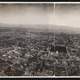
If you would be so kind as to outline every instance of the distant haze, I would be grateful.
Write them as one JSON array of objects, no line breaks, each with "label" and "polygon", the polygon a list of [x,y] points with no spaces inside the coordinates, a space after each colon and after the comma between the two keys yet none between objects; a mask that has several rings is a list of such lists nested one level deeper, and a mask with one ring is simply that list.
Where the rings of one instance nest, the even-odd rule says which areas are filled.
[{"label": "distant haze", "polygon": [[[0,4],[0,23],[5,24],[17,25],[45,25],[45,27],[43,26],[42,27],[40,26],[41,28],[48,28],[53,30],[59,28],[58,30],[62,30],[60,29],[62,28],[63,32],[65,28],[65,30],[70,30],[68,29],[72,30],[72,29],[77,31],[77,28],[79,32],[80,30],[80,4],[60,4],[56,3],[54,8],[54,4]],[[62,26],[64,27],[60,27]]]},{"label": "distant haze", "polygon": [[[79,29],[80,25],[80,4],[74,4],[76,3],[72,4],[65,4],[67,3],[63,4],[57,4],[56,2],[55,13],[56,11],[55,16],[55,25],[61,25],[75,27],[75,28],[78,27]],[[54,20],[54,19],[53,18],[53,20]]]},{"label": "distant haze", "polygon": [[24,24],[29,25],[27,24],[32,25],[39,24],[44,25],[49,24],[49,16],[54,13],[52,13],[53,11],[53,5],[45,4],[2,4],[4,5],[0,4],[0,23],[15,24],[22,24],[26,25]]}]

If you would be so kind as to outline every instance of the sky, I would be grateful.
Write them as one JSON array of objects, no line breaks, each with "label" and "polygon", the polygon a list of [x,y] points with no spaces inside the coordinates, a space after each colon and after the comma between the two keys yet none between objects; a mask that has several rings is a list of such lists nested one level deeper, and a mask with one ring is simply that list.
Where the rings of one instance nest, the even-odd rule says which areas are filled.
[{"label": "sky", "polygon": [[54,4],[0,4],[0,23],[15,24],[19,24],[28,25],[26,24],[33,25],[37,25],[35,24],[39,25],[37,24],[42,25],[48,25],[46,24],[51,25],[57,25],[70,26],[76,28],[74,27],[78,27],[79,29],[80,25],[80,4],[74,4],[76,3],[72,4],[65,4],[67,3],[63,4],[59,4],[57,3],[56,2],[55,7],[54,9]]},{"label": "sky", "polygon": [[27,24],[31,25],[35,24],[33,25],[38,24],[44,25],[49,24],[49,17],[52,13],[53,12],[52,8],[53,10],[53,5],[45,4],[5,4],[1,5],[0,3],[0,23],[15,24],[25,24],[23,25]]},{"label": "sky", "polygon": [[[62,25],[74,27],[78,27],[79,29],[80,25],[80,4],[56,4],[55,9],[56,12],[55,17],[55,25]],[[53,20],[52,19],[52,21],[53,21]]]}]

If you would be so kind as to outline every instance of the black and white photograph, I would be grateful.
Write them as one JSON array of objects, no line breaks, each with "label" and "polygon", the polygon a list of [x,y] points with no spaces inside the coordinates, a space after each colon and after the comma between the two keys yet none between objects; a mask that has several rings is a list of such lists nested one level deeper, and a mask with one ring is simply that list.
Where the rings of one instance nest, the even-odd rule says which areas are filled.
[{"label": "black and white photograph", "polygon": [[0,76],[39,76],[45,76],[43,77],[49,76],[53,77],[58,76],[80,76],[80,4],[62,3],[25,3],[27,4],[19,3],[15,3],[8,4],[10,3],[3,4],[5,3],[0,3]]}]

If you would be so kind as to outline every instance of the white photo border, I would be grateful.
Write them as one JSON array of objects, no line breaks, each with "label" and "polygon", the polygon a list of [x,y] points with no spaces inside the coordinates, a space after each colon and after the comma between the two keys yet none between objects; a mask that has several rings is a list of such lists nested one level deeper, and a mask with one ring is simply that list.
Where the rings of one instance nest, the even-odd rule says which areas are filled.
[{"label": "white photo border", "polygon": [[[54,4],[52,5],[59,4],[80,4],[80,2],[0,2],[0,4],[36,4],[34,5],[39,4]],[[0,78],[80,78],[80,76],[0,76]]]}]

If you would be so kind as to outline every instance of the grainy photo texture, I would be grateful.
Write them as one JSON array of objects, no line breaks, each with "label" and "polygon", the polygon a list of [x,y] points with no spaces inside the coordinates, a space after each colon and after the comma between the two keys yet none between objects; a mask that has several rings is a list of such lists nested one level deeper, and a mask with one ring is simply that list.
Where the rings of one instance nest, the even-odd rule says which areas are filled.
[{"label": "grainy photo texture", "polygon": [[41,3],[39,4],[0,4],[0,76],[80,76],[80,4],[57,4],[59,3],[53,4],[45,4]]}]

